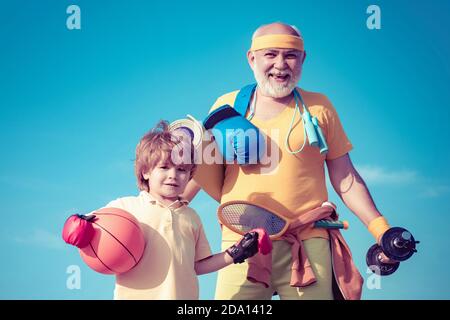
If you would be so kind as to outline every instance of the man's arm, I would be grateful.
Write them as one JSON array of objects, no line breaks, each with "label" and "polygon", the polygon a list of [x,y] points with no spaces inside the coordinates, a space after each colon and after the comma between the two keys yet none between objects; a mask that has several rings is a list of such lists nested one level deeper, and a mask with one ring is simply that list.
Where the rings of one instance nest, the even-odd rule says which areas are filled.
[{"label": "man's arm", "polygon": [[192,201],[192,200],[200,190],[201,188],[192,178],[188,183],[182,195],[181,194],[181,198],[190,202]]},{"label": "man's arm", "polygon": [[327,166],[331,184],[344,203],[367,227],[373,219],[381,216],[381,214],[378,210],[363,179],[362,178],[354,167],[348,153],[343,156],[332,160],[327,160]]},{"label": "man's arm", "polygon": [[[364,223],[366,227],[375,219],[382,216],[378,210],[363,179],[362,178],[354,167],[348,154],[332,160],[327,160],[327,167],[331,183],[334,189],[348,208]],[[381,261],[385,263],[396,263],[396,261],[388,258],[383,252],[381,255]],[[377,244],[380,240],[380,236],[377,241]]]}]

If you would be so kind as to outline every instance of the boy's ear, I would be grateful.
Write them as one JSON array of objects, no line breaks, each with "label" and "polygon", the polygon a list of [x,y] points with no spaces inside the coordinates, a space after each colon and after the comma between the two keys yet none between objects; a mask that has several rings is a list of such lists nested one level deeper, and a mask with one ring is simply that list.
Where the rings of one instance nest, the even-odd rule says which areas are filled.
[{"label": "boy's ear", "polygon": [[142,175],[144,179],[145,180],[149,180],[150,176],[150,175],[147,171],[146,173],[142,173]]}]

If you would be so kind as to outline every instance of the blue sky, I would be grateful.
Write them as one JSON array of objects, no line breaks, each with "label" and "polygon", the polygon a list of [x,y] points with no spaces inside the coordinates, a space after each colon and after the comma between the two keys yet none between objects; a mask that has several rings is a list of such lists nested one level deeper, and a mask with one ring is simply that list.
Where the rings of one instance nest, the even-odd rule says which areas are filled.
[{"label": "blue sky", "polygon": [[[115,278],[96,273],[84,265],[75,248],[67,246],[61,239],[61,228],[67,216],[75,212],[89,212],[120,196],[137,194],[133,168],[134,148],[140,137],[160,119],[175,120],[190,114],[202,119],[217,97],[253,81],[245,56],[253,31],[261,24],[280,21],[296,25],[303,33],[307,55],[300,86],[307,90],[322,92],[332,101],[354,146],[351,157],[365,179],[379,209],[392,224],[407,227],[421,241],[418,254],[400,265],[398,272],[381,280],[381,289],[364,288],[363,299],[450,299],[450,276],[447,269],[450,240],[449,203],[450,188],[448,164],[450,160],[448,147],[450,94],[450,49],[449,34],[450,2],[445,0],[423,2],[399,1],[285,1],[274,6],[274,1],[228,1],[224,2],[166,1],[7,1],[0,2],[0,139],[2,154],[0,158],[1,242],[0,299],[111,299]],[[365,254],[373,238],[330,189],[330,199],[338,204],[342,218],[350,221],[350,229],[344,233],[359,269],[367,280]],[[201,192],[192,203],[202,218],[213,252],[220,249],[219,225],[216,220],[214,201]],[[367,7],[375,3],[381,8],[381,30],[370,30],[366,27]],[[200,276],[200,299],[213,299],[216,274]],[[81,8],[81,30],[68,30],[66,9],[72,3]],[[66,287],[67,267],[77,264],[81,269],[81,288],[71,290]]]}]

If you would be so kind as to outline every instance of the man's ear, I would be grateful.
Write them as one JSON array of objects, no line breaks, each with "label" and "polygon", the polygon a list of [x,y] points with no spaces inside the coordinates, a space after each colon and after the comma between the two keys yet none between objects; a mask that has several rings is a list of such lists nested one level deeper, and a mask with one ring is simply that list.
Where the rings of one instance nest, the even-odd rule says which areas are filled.
[{"label": "man's ear", "polygon": [[145,172],[147,173],[142,173],[143,179],[148,181],[150,177],[150,176],[149,172]]},{"label": "man's ear", "polygon": [[254,52],[249,50],[247,53],[247,59],[250,66],[253,71],[254,68],[254,63],[255,57]]},{"label": "man's ear", "polygon": [[302,64],[303,64],[306,58],[306,51],[304,51],[302,62]]}]

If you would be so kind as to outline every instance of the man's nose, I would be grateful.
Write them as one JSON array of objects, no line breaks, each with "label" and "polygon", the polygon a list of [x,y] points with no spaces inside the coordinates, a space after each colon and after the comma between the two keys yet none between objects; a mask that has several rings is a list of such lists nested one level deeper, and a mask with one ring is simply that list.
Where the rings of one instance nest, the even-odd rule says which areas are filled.
[{"label": "man's nose", "polygon": [[285,58],[284,59],[283,55],[278,55],[275,60],[275,65],[274,63],[275,68],[283,70],[284,69],[288,66],[287,65]]}]

